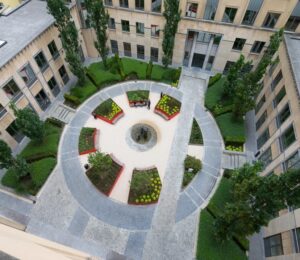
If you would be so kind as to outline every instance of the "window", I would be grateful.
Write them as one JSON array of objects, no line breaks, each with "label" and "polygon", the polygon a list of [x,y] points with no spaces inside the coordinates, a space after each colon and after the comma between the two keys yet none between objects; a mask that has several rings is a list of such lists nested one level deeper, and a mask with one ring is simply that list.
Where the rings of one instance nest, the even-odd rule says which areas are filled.
[{"label": "window", "polygon": [[104,3],[104,4],[108,6],[112,6],[112,0],[105,0]]},{"label": "window", "polygon": [[59,73],[62,79],[64,84],[65,84],[69,81],[69,77],[63,64],[59,69]]},{"label": "window", "polygon": [[111,29],[116,29],[115,20],[114,18],[109,18],[108,24],[108,28]]},{"label": "window", "polygon": [[209,43],[213,35],[209,33],[201,32],[199,32],[197,36],[197,42],[208,43]]},{"label": "window", "polygon": [[18,129],[16,125],[15,120],[6,128],[6,131],[14,138],[16,142],[20,143],[23,139],[25,137],[23,133]]},{"label": "window", "polygon": [[7,111],[0,103],[0,118],[4,115],[5,115]]},{"label": "window", "polygon": [[214,36],[213,45],[217,45],[217,47],[220,43],[222,36],[220,35],[212,35]]},{"label": "window", "polygon": [[235,62],[229,61],[228,60],[224,68],[223,73],[225,76],[229,71],[230,67],[234,64],[235,64]]},{"label": "window", "polygon": [[222,20],[222,22],[233,23],[235,16],[237,12],[237,8],[232,8],[226,7],[225,10]]},{"label": "window", "polygon": [[161,11],[162,0],[152,0],[151,10],[152,12],[156,12],[160,13]]},{"label": "window", "polygon": [[130,7],[128,5],[128,0],[120,0],[119,5],[120,3],[120,7],[126,8]]},{"label": "window", "polygon": [[259,102],[257,104],[255,109],[255,113],[257,113],[259,111],[266,101],[265,95],[263,95]]},{"label": "window", "polygon": [[300,229],[299,227],[295,229],[293,229],[293,237],[295,248],[296,253],[300,253]]},{"label": "window", "polygon": [[204,19],[209,20],[214,20],[216,12],[218,5],[218,0],[207,0],[205,9],[204,18]]},{"label": "window", "polygon": [[268,73],[270,78],[271,76],[279,63],[279,57],[278,57],[275,59],[274,60],[270,67]]},{"label": "window", "polygon": [[48,67],[48,63],[42,51],[38,53],[34,58],[37,64],[41,71],[45,71]]},{"label": "window", "polygon": [[289,104],[286,104],[284,108],[281,110],[276,119],[278,129],[282,124],[283,124],[290,115],[290,111]]},{"label": "window", "polygon": [[242,24],[247,25],[253,25],[254,22],[257,15],[257,11],[247,10],[243,19]]},{"label": "window", "polygon": [[159,31],[159,26],[157,25],[151,25],[151,36],[154,37],[159,37],[159,33],[160,29]]},{"label": "window", "polygon": [[283,77],[282,72],[281,70],[280,70],[272,82],[271,86],[272,90],[274,90]]},{"label": "window", "polygon": [[190,17],[195,18],[197,14],[197,12],[198,4],[196,3],[187,3],[186,14],[187,17]]},{"label": "window", "polygon": [[269,148],[265,150],[259,158],[259,162],[260,160],[263,164],[264,168],[266,168],[272,161],[272,154],[271,147],[269,147]]},{"label": "window", "polygon": [[296,16],[290,16],[290,17],[287,22],[285,26],[285,30],[290,31],[291,31],[295,32],[300,23],[300,17]]},{"label": "window", "polygon": [[232,49],[241,51],[243,48],[246,41],[246,39],[238,38],[236,38],[234,43]]},{"label": "window", "polygon": [[259,150],[267,141],[270,137],[269,130],[267,127],[266,130],[261,134],[257,140],[257,146]]},{"label": "window", "polygon": [[43,89],[35,96],[35,98],[36,100],[39,105],[44,112],[51,103],[48,97],[45,93]]},{"label": "window", "polygon": [[17,101],[22,95],[22,93],[17,85],[13,79],[11,79],[3,88],[4,91],[10,100],[15,101]]},{"label": "window", "polygon": [[130,32],[130,26],[129,21],[125,20],[121,20],[122,30],[124,32]]},{"label": "window", "polygon": [[293,155],[288,158],[284,163],[284,170],[286,171],[290,169],[299,169],[300,167],[300,158],[299,153],[297,150]]},{"label": "window", "polygon": [[140,59],[144,59],[145,57],[145,55],[144,46],[140,45],[137,45],[137,58]]},{"label": "window", "polygon": [[129,43],[124,42],[123,44],[124,48],[124,55],[130,57],[131,57],[131,44]]},{"label": "window", "polygon": [[54,60],[55,59],[58,57],[59,57],[59,53],[56,45],[54,40],[48,44],[48,48]]},{"label": "window", "polygon": [[140,10],[144,10],[144,0],[135,0],[135,9]]},{"label": "window", "polygon": [[118,54],[119,53],[118,48],[118,44],[116,40],[112,40],[110,41],[111,43],[111,49],[113,54]]},{"label": "window", "polygon": [[273,101],[273,104],[274,108],[277,107],[278,103],[279,104],[286,94],[286,91],[284,85],[282,88],[275,97]]},{"label": "window", "polygon": [[57,96],[59,94],[60,90],[60,89],[55,78],[53,77],[48,81],[48,85],[52,92],[54,96]]},{"label": "window", "polygon": [[265,42],[257,41],[255,41],[251,49],[251,52],[254,53],[260,53],[262,50],[265,44]]},{"label": "window", "polygon": [[26,65],[21,69],[19,73],[25,83],[27,87],[29,87],[36,81],[36,77],[35,74],[32,69],[30,65],[31,64],[28,64]]},{"label": "window", "polygon": [[206,70],[210,71],[213,65],[214,60],[215,56],[209,56],[208,61],[206,66]]},{"label": "window", "polygon": [[144,34],[144,23],[142,23],[136,22],[136,33],[139,34]]},{"label": "window", "polygon": [[277,234],[269,237],[264,238],[264,241],[265,255],[267,257],[282,255],[283,254],[282,241],[281,234]]},{"label": "window", "polygon": [[281,152],[282,151],[283,151],[291,145],[296,139],[296,137],[294,131],[293,125],[291,125],[280,137]]},{"label": "window", "polygon": [[267,111],[264,111],[264,112],[258,120],[257,119],[256,126],[256,130],[258,130],[263,124],[267,118]]},{"label": "window", "polygon": [[274,28],[274,27],[276,24],[279,18],[280,14],[276,13],[268,13],[262,26],[268,28]]},{"label": "window", "polygon": [[150,60],[154,62],[158,62],[158,58],[159,50],[158,48],[151,47],[150,53],[151,51],[150,57],[151,55]]}]

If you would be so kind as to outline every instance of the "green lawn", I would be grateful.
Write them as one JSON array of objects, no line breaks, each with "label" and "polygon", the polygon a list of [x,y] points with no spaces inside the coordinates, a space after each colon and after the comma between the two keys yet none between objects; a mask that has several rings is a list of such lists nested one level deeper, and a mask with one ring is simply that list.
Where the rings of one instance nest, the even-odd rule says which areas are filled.
[{"label": "green lawn", "polygon": [[73,88],[70,90],[70,94],[78,98],[81,103],[82,103],[91,96],[98,91],[98,90],[92,82],[91,82],[88,78],[83,86],[79,86],[77,85]]},{"label": "green lawn", "polygon": [[220,259],[229,260],[246,260],[247,258],[245,254],[238,246],[233,240],[229,240],[222,243],[217,243],[213,233],[214,232],[213,227],[214,218],[209,214],[207,210],[202,210],[200,216],[200,220],[198,237],[197,252],[196,256],[198,260],[222,260]]},{"label": "green lawn", "polygon": [[193,121],[191,133],[190,137],[189,144],[202,145],[203,145],[203,138],[202,133],[198,124],[196,120],[194,119]]},{"label": "green lawn", "polygon": [[172,83],[175,76],[173,75],[176,74],[176,69],[168,68],[164,68],[163,66],[157,65],[153,65],[152,73],[151,76],[152,80],[159,81],[169,84],[171,84]]},{"label": "green lawn", "polygon": [[139,79],[146,79],[146,75],[147,63],[138,60],[127,58],[122,58],[122,61],[124,69],[125,74],[136,73]]},{"label": "green lawn", "polygon": [[223,92],[223,86],[225,79],[225,77],[223,77],[215,83],[215,84],[208,88],[205,97],[205,106],[211,111],[212,111],[215,105],[218,104],[221,99]]}]

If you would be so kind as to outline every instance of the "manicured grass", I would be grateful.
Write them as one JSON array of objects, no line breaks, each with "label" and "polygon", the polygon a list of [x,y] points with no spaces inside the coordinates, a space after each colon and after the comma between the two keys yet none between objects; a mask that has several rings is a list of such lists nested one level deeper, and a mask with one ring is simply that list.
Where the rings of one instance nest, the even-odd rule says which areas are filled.
[{"label": "manicured grass", "polygon": [[213,233],[214,229],[213,225],[214,219],[208,212],[207,210],[201,210],[200,220],[198,237],[197,252],[197,256],[196,256],[198,260],[217,260],[221,259],[236,260],[246,260],[247,258],[245,254],[238,246],[233,240],[229,240],[222,243],[218,243],[215,238]]},{"label": "manicured grass", "polygon": [[109,193],[122,167],[113,161],[109,170],[103,170],[92,168],[86,171],[86,175],[95,186],[98,190],[107,195],[109,195]]},{"label": "manicured grass", "polygon": [[137,90],[135,91],[130,91],[126,92],[127,96],[129,101],[147,101],[149,98],[149,91],[145,90]]},{"label": "manicured grass", "polygon": [[223,77],[215,83],[215,84],[208,88],[205,97],[205,106],[211,111],[213,111],[214,106],[218,104],[222,97],[223,91],[223,85],[225,81],[225,77]]},{"label": "manicured grass", "polygon": [[79,149],[79,153],[81,153],[90,150],[94,148],[94,140],[93,136],[95,129],[96,128],[89,128],[83,127],[85,128],[82,128],[80,133],[79,140],[79,146],[78,144]]},{"label": "manicured grass", "polygon": [[244,142],[245,140],[245,132],[244,121],[235,121],[232,113],[226,113],[216,117],[216,119],[217,123],[220,129],[220,130],[225,142]]},{"label": "manicured grass", "polygon": [[126,75],[133,73],[133,72],[136,73],[139,79],[146,79],[146,75],[147,63],[138,60],[126,58],[122,58],[123,68],[124,66],[124,71]]},{"label": "manicured grass", "polygon": [[83,86],[79,86],[77,85],[73,88],[70,90],[70,94],[78,98],[81,103],[83,102],[99,90],[95,87],[95,86],[91,81],[87,79],[84,85]]},{"label": "manicured grass", "polygon": [[168,68],[164,68],[163,66],[157,65],[153,65],[153,67],[151,77],[152,80],[159,81],[169,84],[173,83],[174,75],[176,73],[176,69]]},{"label": "manicured grass", "polygon": [[115,116],[117,114],[123,110],[111,99],[108,99],[102,103],[97,107],[96,108],[93,112],[94,113],[97,115],[99,115],[105,117],[110,120],[112,120]]},{"label": "manicured grass", "polygon": [[189,144],[199,145],[203,145],[203,138],[202,133],[198,124],[196,120],[194,119],[193,121],[191,133],[190,137]]},{"label": "manicured grass", "polygon": [[153,169],[145,170],[144,171],[134,170],[132,177],[129,194],[128,203],[137,204],[147,204],[157,202],[158,199],[160,194],[161,186],[161,181],[158,172],[156,168]]}]

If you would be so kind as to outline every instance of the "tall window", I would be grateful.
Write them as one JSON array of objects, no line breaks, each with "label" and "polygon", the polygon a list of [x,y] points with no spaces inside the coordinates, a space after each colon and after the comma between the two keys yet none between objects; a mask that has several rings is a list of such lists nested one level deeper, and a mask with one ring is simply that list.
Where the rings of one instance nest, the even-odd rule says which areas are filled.
[{"label": "tall window", "polygon": [[121,20],[122,30],[124,32],[130,32],[130,26],[129,21],[125,20]]},{"label": "tall window", "polygon": [[260,160],[263,164],[264,168],[266,168],[272,161],[272,154],[271,147],[270,147],[264,151],[259,158],[259,162]]},{"label": "tall window", "polygon": [[48,67],[48,63],[42,51],[38,53],[34,58],[37,64],[41,71],[45,71]]},{"label": "tall window", "polygon": [[137,45],[137,58],[140,59],[144,59],[145,57],[145,55],[144,46],[140,45]]},{"label": "tall window", "polygon": [[276,13],[268,13],[262,26],[268,28],[274,28],[274,27],[276,24],[280,16],[280,14]]},{"label": "tall window", "polygon": [[256,130],[258,130],[263,124],[267,118],[267,111],[264,111],[264,112],[258,120],[257,119],[256,126]]},{"label": "tall window", "polygon": [[128,5],[128,0],[119,0],[120,2],[119,1],[120,7],[126,8],[130,7]]},{"label": "tall window", "polygon": [[269,128],[265,128],[267,129],[258,137],[257,142],[257,146],[259,150],[266,142],[267,142],[270,137],[269,130]]},{"label": "tall window", "polygon": [[285,86],[283,86],[281,90],[278,92],[273,101],[273,104],[274,108],[277,107],[277,106],[285,96],[286,94]]},{"label": "tall window", "polygon": [[161,12],[162,0],[152,0],[151,9],[152,12],[156,12],[160,13]]},{"label": "tall window", "polygon": [[0,118],[4,115],[5,115],[7,111],[0,103]]},{"label": "tall window", "polygon": [[131,44],[129,43],[124,42],[123,44],[124,48],[124,55],[130,57],[132,56],[131,51]]},{"label": "tall window", "polygon": [[65,68],[63,64],[59,69],[59,73],[62,79],[64,84],[67,84],[68,80],[69,82],[69,77]]},{"label": "tall window", "polygon": [[51,90],[51,91],[55,97],[56,96],[59,94],[60,90],[60,89],[55,78],[54,77],[54,76],[48,81],[48,85]]},{"label": "tall window", "polygon": [[119,53],[118,48],[118,44],[116,40],[112,40],[110,41],[111,43],[111,49],[113,54],[118,54]]},{"label": "tall window", "polygon": [[[299,169],[300,167],[300,158],[299,153],[297,150],[293,155],[288,158],[284,163],[284,170],[287,171],[290,169]],[[300,236],[300,233],[299,234]]]},{"label": "tall window", "polygon": [[284,108],[281,110],[276,119],[277,127],[279,128],[286,120],[287,119],[288,119],[291,113],[290,112],[289,104],[286,104]]},{"label": "tall window", "polygon": [[22,78],[24,81],[27,87],[29,87],[36,81],[36,77],[35,74],[32,69],[29,63],[21,69],[19,73]]},{"label": "tall window", "polygon": [[17,101],[22,95],[22,93],[17,85],[13,79],[11,79],[3,88],[4,91],[10,100],[15,101]]},{"label": "tall window", "polygon": [[265,95],[264,94],[257,104],[255,109],[255,113],[259,113],[258,112],[264,104],[266,101]]},{"label": "tall window", "polygon": [[154,62],[158,62],[159,49],[157,48],[151,47],[151,51],[150,49],[151,55],[150,53],[151,57],[150,55],[150,60]]},{"label": "tall window", "polygon": [[105,0],[104,3],[104,4],[108,6],[112,6],[112,0]]},{"label": "tall window", "polygon": [[265,252],[265,256],[268,257],[282,255],[283,253],[282,241],[281,234],[278,234],[276,235],[264,238],[264,244]]},{"label": "tall window", "polygon": [[139,34],[144,34],[144,23],[136,22],[136,33]]},{"label": "tall window", "polygon": [[110,17],[108,23],[108,28],[111,29],[116,29],[115,20],[115,19]]},{"label": "tall window", "polygon": [[135,0],[135,9],[140,10],[144,10],[144,0]]},{"label": "tall window", "polygon": [[214,20],[216,12],[218,5],[219,0],[207,0],[205,9],[204,18],[204,19],[209,20]]},{"label": "tall window", "polygon": [[157,25],[151,25],[151,36],[154,37],[159,37],[159,31],[160,33],[159,26]]},{"label": "tall window", "polygon": [[197,13],[198,5],[197,3],[187,3],[186,12],[186,16],[189,17],[196,18]]},{"label": "tall window", "polygon": [[277,62],[272,63],[269,69],[268,73],[270,77],[271,77],[271,76],[279,63],[279,57],[277,56],[275,60],[273,60]]},{"label": "tall window", "polygon": [[222,22],[233,23],[237,12],[237,8],[232,8],[226,7],[225,10],[222,20]]},{"label": "tall window", "polygon": [[6,131],[14,138],[16,142],[20,143],[23,139],[25,137],[24,135],[16,125],[15,120],[6,128]]},{"label": "tall window", "polygon": [[259,41],[255,41],[251,49],[251,52],[254,53],[260,53],[262,50],[265,44],[265,42]]},{"label": "tall window", "polygon": [[227,61],[223,71],[223,74],[226,75],[229,71],[230,67],[234,64],[235,64],[235,62],[229,61]]},{"label": "tall window", "polygon": [[300,23],[300,16],[290,16],[285,26],[285,30],[290,31],[291,31],[295,32]]},{"label": "tall window", "polygon": [[271,86],[272,90],[274,90],[283,77],[282,72],[281,70],[280,70],[272,82]]},{"label": "tall window", "polygon": [[296,139],[296,138],[295,134],[294,129],[292,124],[280,137],[281,152],[282,151],[283,151],[291,145]]},{"label": "tall window", "polygon": [[263,0],[250,0],[250,2],[249,3],[243,19],[242,24],[247,25],[253,25],[255,21],[257,15],[260,9],[263,2]]},{"label": "tall window", "polygon": [[238,38],[236,38],[234,43],[232,49],[241,51],[243,48],[246,41],[246,39]]},{"label": "tall window", "polygon": [[48,48],[50,52],[52,57],[54,58],[52,59],[57,59],[55,58],[59,57],[59,53],[56,45],[54,40],[52,41],[48,44]]}]

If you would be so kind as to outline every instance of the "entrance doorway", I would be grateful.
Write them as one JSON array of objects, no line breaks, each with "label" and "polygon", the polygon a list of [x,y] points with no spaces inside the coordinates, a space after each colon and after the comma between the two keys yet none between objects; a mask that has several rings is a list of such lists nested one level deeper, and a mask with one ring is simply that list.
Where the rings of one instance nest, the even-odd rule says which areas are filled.
[{"label": "entrance doorway", "polygon": [[194,53],[192,63],[192,67],[195,67],[202,68],[204,63],[205,59],[206,56],[203,54]]}]

